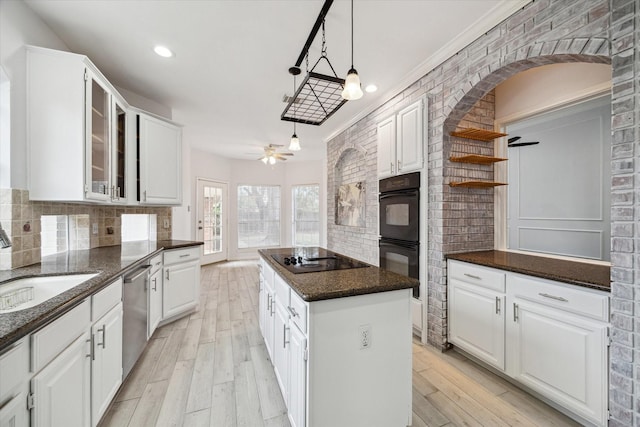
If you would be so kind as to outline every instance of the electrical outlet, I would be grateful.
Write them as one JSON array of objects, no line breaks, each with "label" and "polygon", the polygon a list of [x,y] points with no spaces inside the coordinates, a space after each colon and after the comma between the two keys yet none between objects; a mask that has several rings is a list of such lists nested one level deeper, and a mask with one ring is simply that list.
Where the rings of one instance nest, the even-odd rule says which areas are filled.
[{"label": "electrical outlet", "polygon": [[92,226],[92,233],[93,235],[97,235],[98,233],[98,225],[97,223],[93,223]]},{"label": "electrical outlet", "polygon": [[367,349],[371,347],[372,343],[372,338],[371,325],[369,324],[359,326],[359,337],[360,349]]},{"label": "electrical outlet", "polygon": [[169,219],[164,219],[163,223],[163,227],[166,229],[167,229],[171,226],[170,225]]}]

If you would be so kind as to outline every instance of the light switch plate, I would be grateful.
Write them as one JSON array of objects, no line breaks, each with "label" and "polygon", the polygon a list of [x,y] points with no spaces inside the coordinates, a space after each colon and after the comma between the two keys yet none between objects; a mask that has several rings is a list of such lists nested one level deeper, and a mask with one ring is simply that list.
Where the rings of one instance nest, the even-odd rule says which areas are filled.
[{"label": "light switch plate", "polygon": [[92,233],[93,235],[97,235],[98,233],[98,225],[97,223],[93,223],[92,226]]},{"label": "light switch plate", "polygon": [[164,219],[163,226],[166,230],[167,229],[171,226],[170,225],[169,219]]}]

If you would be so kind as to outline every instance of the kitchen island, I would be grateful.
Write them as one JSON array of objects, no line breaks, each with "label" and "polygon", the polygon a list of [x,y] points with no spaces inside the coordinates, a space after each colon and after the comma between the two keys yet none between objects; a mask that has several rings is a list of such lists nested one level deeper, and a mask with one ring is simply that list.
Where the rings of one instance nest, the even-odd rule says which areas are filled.
[{"label": "kitchen island", "polygon": [[368,265],[331,271],[308,272],[295,274],[290,267],[276,261],[292,256],[310,265],[323,264],[328,258],[359,262],[321,248],[280,248],[259,251],[261,258],[259,324],[286,404],[291,425],[295,427],[352,426],[406,426],[411,424],[412,357],[411,344],[411,289],[419,284],[416,280]]}]

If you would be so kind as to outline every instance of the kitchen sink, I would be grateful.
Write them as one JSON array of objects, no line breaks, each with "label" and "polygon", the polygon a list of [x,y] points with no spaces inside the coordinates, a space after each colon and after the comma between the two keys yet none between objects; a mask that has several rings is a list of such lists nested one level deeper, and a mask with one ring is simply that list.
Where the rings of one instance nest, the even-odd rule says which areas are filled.
[{"label": "kitchen sink", "polygon": [[0,285],[0,314],[13,312],[31,308],[44,302],[98,275],[98,273],[92,273],[88,274],[59,275],[49,276],[39,276],[13,280]]}]

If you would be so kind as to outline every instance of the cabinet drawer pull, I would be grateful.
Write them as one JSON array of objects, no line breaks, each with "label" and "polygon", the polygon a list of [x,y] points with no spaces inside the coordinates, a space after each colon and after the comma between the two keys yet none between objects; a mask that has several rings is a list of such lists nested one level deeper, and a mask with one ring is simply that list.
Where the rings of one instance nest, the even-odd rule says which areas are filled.
[{"label": "cabinet drawer pull", "polygon": [[518,305],[515,303],[513,303],[513,321],[516,322],[517,322],[519,318],[518,315]]},{"label": "cabinet drawer pull", "polygon": [[299,317],[299,312],[298,314],[294,307],[289,306],[287,307],[289,311],[293,317]]},{"label": "cabinet drawer pull", "polygon": [[152,280],[153,282],[153,291],[157,291],[157,278],[154,277]]},{"label": "cabinet drawer pull", "polygon": [[540,293],[537,295],[539,295],[546,298],[552,299],[563,302],[568,302],[570,301],[562,297],[552,295],[545,293]]},{"label": "cabinet drawer pull", "polygon": [[170,272],[169,274],[169,269],[167,269],[166,272],[166,280],[169,280]]},{"label": "cabinet drawer pull", "polygon": [[191,255],[189,254],[182,254],[184,255],[180,255],[179,258],[183,258],[188,257]]},{"label": "cabinet drawer pull", "polygon": [[290,343],[288,342],[286,336],[287,338],[287,330],[291,329],[285,325],[283,325],[283,348],[286,348],[286,344]]},{"label": "cabinet drawer pull", "polygon": [[479,276],[467,273],[464,273],[464,276],[478,280],[482,280],[483,279]]},{"label": "cabinet drawer pull", "polygon": [[103,349],[106,348],[106,326],[107,325],[103,324],[102,328],[98,329],[98,332],[102,332],[102,343],[97,343],[98,346],[102,346]]},{"label": "cabinet drawer pull", "polygon": [[91,334],[91,337],[85,341],[88,343],[89,343],[89,354],[86,354],[86,358],[87,357],[91,358],[92,361],[95,360],[94,339],[94,334]]},{"label": "cabinet drawer pull", "polygon": [[496,299],[496,314],[500,314],[501,309],[500,304],[501,306],[501,302],[500,297],[496,296],[495,301]]}]

